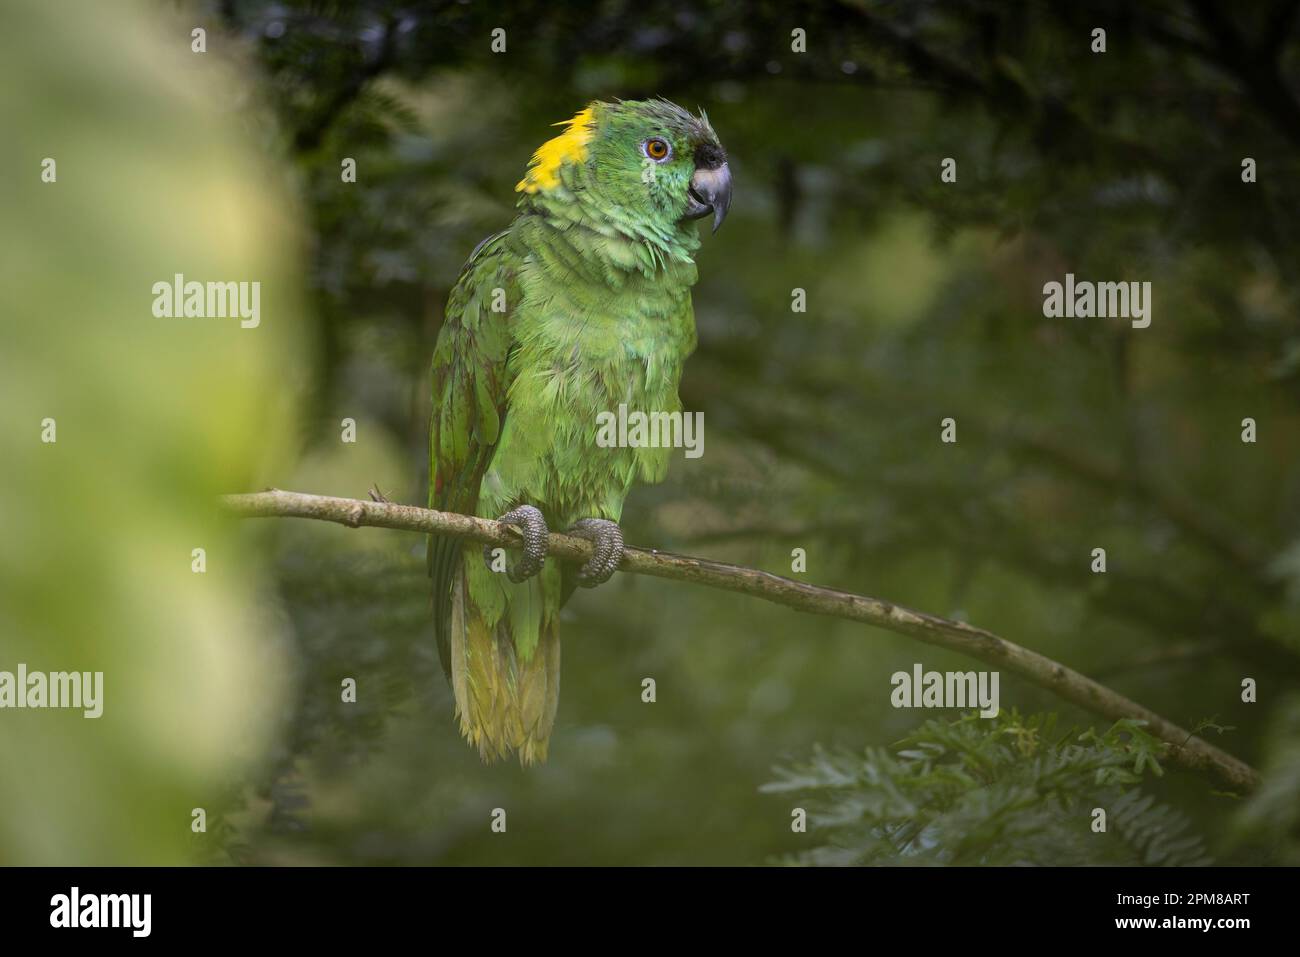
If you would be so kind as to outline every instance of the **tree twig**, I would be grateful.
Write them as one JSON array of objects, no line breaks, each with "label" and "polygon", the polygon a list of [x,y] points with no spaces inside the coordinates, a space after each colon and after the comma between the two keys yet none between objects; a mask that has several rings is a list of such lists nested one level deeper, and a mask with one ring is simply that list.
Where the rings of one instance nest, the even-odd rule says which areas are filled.
[{"label": "tree twig", "polygon": [[[1255,789],[1259,774],[1250,766],[1137,703],[1062,664],[980,628],[878,599],[812,585],[744,566],[628,546],[619,567],[620,571],[694,583],[753,596],[801,611],[865,623],[961,653],[1008,670],[1093,713],[1111,720],[1134,719],[1145,721],[1147,731],[1168,745],[1170,760],[1181,767],[1208,772],[1240,793]],[[368,526],[439,534],[510,547],[521,543],[518,530],[487,519],[386,502],[327,497],[272,489],[258,493],[223,496],[224,506],[243,517],[294,517],[334,522],[351,527]],[[579,564],[590,558],[592,545],[584,540],[552,532],[549,541],[549,555]]]}]

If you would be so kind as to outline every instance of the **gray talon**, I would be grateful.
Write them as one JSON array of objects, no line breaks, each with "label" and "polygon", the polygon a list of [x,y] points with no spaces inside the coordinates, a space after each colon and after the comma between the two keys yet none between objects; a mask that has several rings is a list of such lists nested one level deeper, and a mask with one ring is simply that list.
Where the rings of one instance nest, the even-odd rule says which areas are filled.
[{"label": "gray talon", "polygon": [[613,521],[596,518],[581,519],[565,533],[593,542],[593,556],[578,572],[577,581],[580,586],[588,588],[595,587],[608,581],[618,567],[624,552],[624,542],[620,527]]},{"label": "gray talon", "polygon": [[[496,521],[519,528],[524,538],[521,557],[517,564],[507,565],[506,574],[511,582],[520,583],[536,575],[542,568],[549,546],[549,531],[541,511],[530,505],[521,505],[500,516]],[[500,546],[485,545],[483,551],[485,562],[491,567],[493,550]]]}]

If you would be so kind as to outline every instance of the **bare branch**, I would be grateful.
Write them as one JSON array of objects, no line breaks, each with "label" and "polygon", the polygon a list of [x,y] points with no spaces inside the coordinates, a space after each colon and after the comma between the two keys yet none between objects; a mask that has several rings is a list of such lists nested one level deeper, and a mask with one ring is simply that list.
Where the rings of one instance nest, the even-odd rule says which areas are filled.
[{"label": "bare branch", "polygon": [[[1146,721],[1146,730],[1167,744],[1171,761],[1184,768],[1208,772],[1240,793],[1255,789],[1259,774],[1250,766],[1137,703],[1062,664],[977,627],[914,610],[878,599],[812,585],[748,567],[628,546],[619,571],[705,585],[753,596],[800,611],[865,623],[961,653],[1008,670],[1099,716],[1112,720],[1135,719]],[[369,526],[438,534],[509,547],[520,544],[519,533],[512,527],[481,518],[380,501],[365,501],[274,490],[222,497],[224,505],[234,513],[246,517],[293,517],[329,521],[352,527]],[[590,542],[552,532],[549,555],[568,561],[583,563],[592,555]]]}]

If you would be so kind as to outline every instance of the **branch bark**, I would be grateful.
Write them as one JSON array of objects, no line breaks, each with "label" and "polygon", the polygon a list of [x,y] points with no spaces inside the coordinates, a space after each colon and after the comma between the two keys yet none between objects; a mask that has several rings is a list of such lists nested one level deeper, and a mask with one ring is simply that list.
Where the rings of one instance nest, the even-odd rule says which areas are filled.
[{"label": "branch bark", "polygon": [[[1169,760],[1180,767],[1209,773],[1237,792],[1250,792],[1259,784],[1257,770],[1141,705],[1062,664],[980,628],[877,599],[804,583],[752,568],[655,550],[627,547],[619,571],[705,585],[767,600],[796,610],[865,623],[961,653],[1015,673],[1064,699],[1108,720],[1135,719],[1146,721],[1146,730],[1169,746]],[[272,489],[258,493],[223,496],[223,504],[234,514],[245,517],[293,517],[335,522],[352,528],[366,526],[445,535],[509,547],[521,544],[518,530],[487,519],[386,502],[327,497]],[[592,546],[585,540],[554,533],[550,535],[550,556],[579,563],[589,559]]]}]

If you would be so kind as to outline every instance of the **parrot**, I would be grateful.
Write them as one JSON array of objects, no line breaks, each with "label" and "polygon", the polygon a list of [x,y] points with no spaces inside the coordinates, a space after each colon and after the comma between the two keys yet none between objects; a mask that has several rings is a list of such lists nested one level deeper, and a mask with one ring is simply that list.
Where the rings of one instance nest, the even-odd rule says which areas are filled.
[{"label": "parrot", "polygon": [[[514,754],[524,767],[545,761],[558,707],[560,676],[559,613],[578,587],[594,588],[611,578],[625,552],[619,518],[633,483],[663,480],[669,447],[603,447],[597,440],[597,417],[622,405],[646,413],[680,413],[679,380],[697,340],[691,295],[700,240],[697,220],[709,218],[716,233],[731,205],[732,181],[726,152],[702,109],[698,116],[665,99],[590,102],[535,151],[517,187],[516,216],[509,226],[477,244],[451,291],[432,356],[429,508],[498,520],[519,530],[518,558],[448,536],[429,535],[427,546],[435,635],[441,664],[452,688],[459,731],[487,764]],[[579,568],[545,562],[551,528],[592,542],[592,558]]]}]

